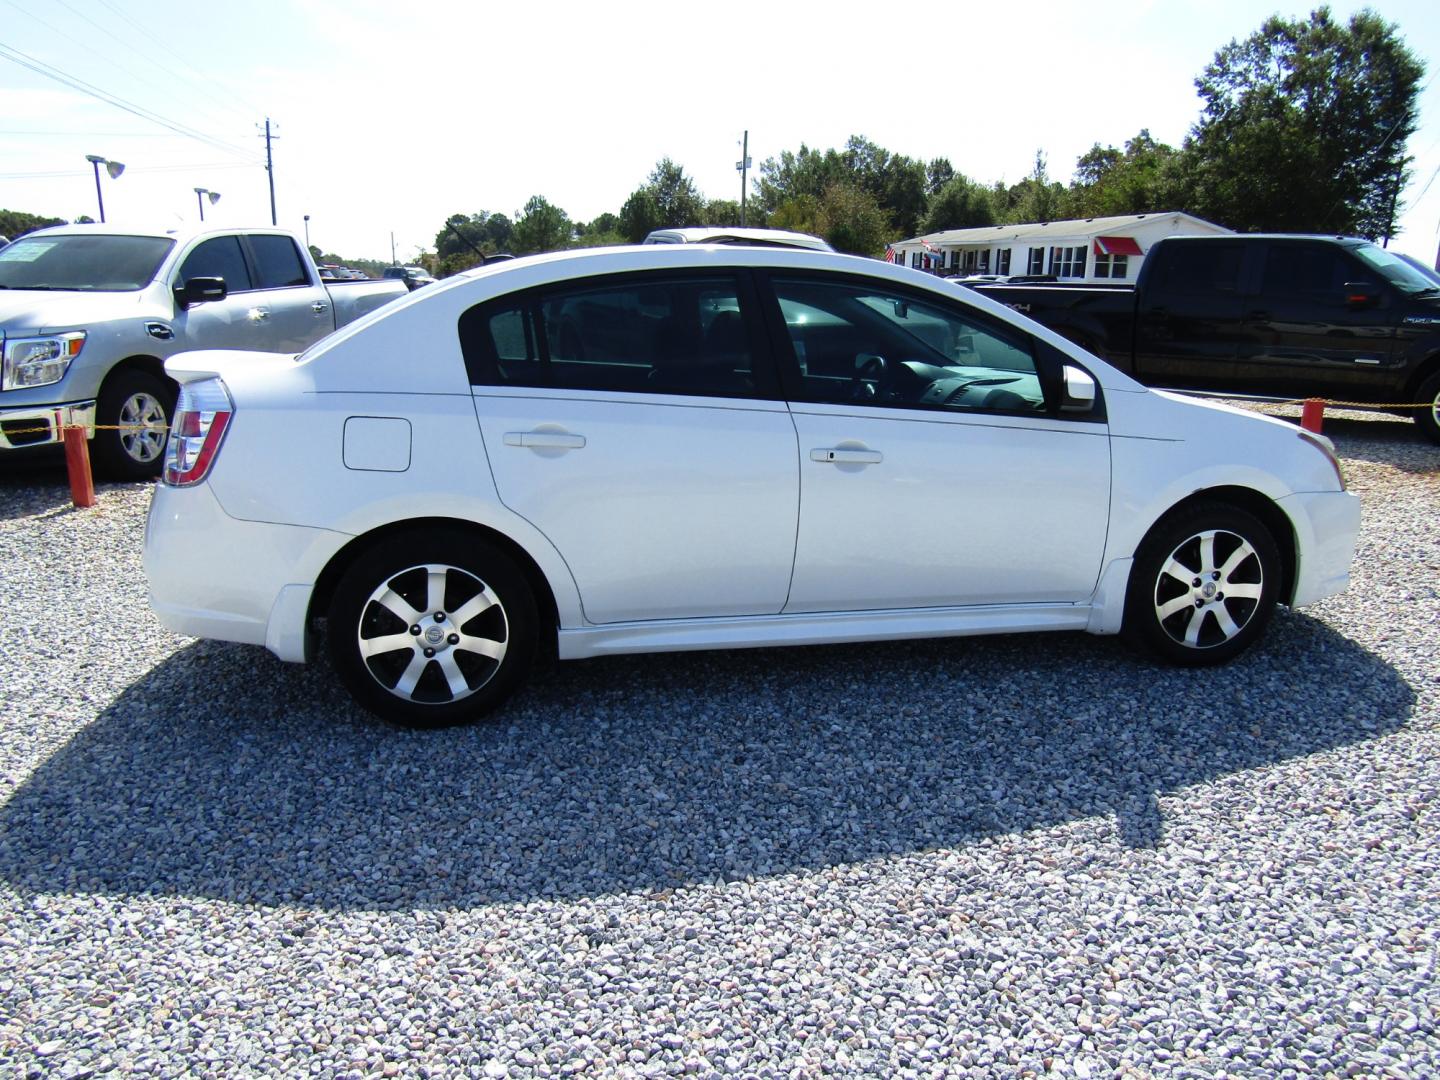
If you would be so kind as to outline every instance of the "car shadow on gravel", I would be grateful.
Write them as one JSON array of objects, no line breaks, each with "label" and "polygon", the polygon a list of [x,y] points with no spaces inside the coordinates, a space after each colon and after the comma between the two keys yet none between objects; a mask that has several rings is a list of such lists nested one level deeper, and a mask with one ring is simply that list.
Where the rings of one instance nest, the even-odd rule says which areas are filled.
[{"label": "car shadow on gravel", "polygon": [[1382,736],[1407,724],[1416,695],[1390,666],[1313,618],[1281,610],[1264,647],[1223,670],[1189,671],[1152,667],[1112,640],[1054,635],[617,658],[566,664],[543,674],[494,723],[427,734],[392,730],[359,713],[343,697],[326,665],[286,666],[259,649],[204,642],[183,648],[132,686],[25,780],[0,810],[0,877],[22,892],[180,895],[329,909],[467,908],[492,903],[601,895],[832,866],[887,854],[962,847],[999,834],[1113,814],[1121,843],[1150,846],[1165,843],[1157,797],[1235,773]]},{"label": "car shadow on gravel", "polygon": [[[0,505],[4,506],[3,518],[15,519],[78,512],[73,506],[63,451],[47,448],[6,452],[0,463]],[[108,491],[133,486],[128,483],[111,483],[95,481],[97,499],[103,507]]]}]

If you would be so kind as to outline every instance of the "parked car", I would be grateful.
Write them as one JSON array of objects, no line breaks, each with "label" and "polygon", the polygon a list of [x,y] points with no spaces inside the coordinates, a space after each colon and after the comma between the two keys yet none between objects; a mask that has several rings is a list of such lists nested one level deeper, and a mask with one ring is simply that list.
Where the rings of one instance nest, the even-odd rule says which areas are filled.
[{"label": "parked car", "polygon": [[404,281],[408,289],[412,291],[425,285],[434,284],[436,279],[427,272],[423,267],[415,266],[390,266],[383,271],[383,277],[391,279],[396,279]]},{"label": "parked car", "polygon": [[190,233],[96,225],[69,225],[31,232],[0,251],[0,344],[4,375],[0,382],[0,450],[57,442],[66,424],[82,424],[90,431],[97,467],[114,478],[157,476],[178,387],[163,371],[164,359],[184,349],[243,349],[295,354],[354,318],[406,293],[396,282],[338,286],[321,280],[308,252],[291,234],[275,229],[213,229]]},{"label": "parked car", "polygon": [[285,661],[311,659],[321,622],[336,671],[358,703],[398,723],[423,727],[466,721],[497,707],[522,681],[541,647],[564,659],[624,653],[1069,629],[1130,636],[1176,664],[1203,665],[1229,660],[1257,639],[1276,604],[1307,605],[1346,587],[1360,515],[1327,440],[1281,421],[1148,389],[1007,307],[919,272],[861,258],[795,250],[659,245],[548,254],[471,270],[363,318],[294,359],[209,351],[171,357],[166,370],[183,385],[175,429],[146,530],[144,561],[154,610],[177,633],[263,645]]},{"label": "parked car", "polygon": [[1323,397],[1383,405],[1425,402],[1429,407],[1410,411],[1425,437],[1440,443],[1440,287],[1421,271],[1385,249],[1359,239],[1288,235],[1225,235],[1164,238],[1148,251],[1135,286],[981,284],[972,287],[1057,330],[1150,386],[1275,398]]},{"label": "parked car", "polygon": [[690,243],[788,247],[822,251],[834,251],[833,247],[821,237],[787,230],[718,226],[703,226],[653,230],[644,240],[644,244],[665,244]]}]

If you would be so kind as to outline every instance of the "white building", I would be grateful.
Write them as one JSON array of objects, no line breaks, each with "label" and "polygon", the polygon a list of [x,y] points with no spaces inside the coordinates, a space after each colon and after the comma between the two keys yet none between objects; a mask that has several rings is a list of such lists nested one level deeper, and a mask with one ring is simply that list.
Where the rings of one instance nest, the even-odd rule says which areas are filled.
[{"label": "white building", "polygon": [[1156,240],[1173,235],[1215,235],[1233,231],[1184,212],[1159,212],[1142,214],[950,230],[895,242],[887,252],[887,260],[946,276],[964,276],[976,274],[1016,276],[1047,276],[1069,281],[1134,281],[1146,252]]}]

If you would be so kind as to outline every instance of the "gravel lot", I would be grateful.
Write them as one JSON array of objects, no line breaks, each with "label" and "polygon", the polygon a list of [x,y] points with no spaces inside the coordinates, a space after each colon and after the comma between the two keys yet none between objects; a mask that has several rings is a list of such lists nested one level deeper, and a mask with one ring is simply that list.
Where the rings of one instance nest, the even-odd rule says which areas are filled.
[{"label": "gravel lot", "polygon": [[0,1075],[66,1077],[109,1073],[358,1076],[700,1075],[1419,1076],[1440,1074],[1440,723],[1440,449],[1421,443],[1408,422],[1329,419],[1366,519],[1351,591],[1304,612],[1280,612],[1264,646],[1228,668],[1199,674],[1153,668],[1112,640],[1066,635],[610,659],[565,665],[526,691],[494,724],[426,735],[389,730],[353,710],[325,667],[288,667],[259,649],[183,640],[162,630],[147,609],[139,557],[148,488],[104,486],[96,511],[72,512],[59,468],[0,466],[0,560],[9,615],[0,631]]}]

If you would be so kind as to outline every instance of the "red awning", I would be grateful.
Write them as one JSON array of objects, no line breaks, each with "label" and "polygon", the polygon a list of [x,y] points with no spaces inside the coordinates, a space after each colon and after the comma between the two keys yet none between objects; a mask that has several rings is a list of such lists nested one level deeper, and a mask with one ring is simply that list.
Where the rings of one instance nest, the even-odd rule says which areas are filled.
[{"label": "red awning", "polygon": [[1108,237],[1102,236],[1096,238],[1094,242],[1094,250],[1096,255],[1112,255],[1141,256],[1142,252],[1135,240],[1131,237],[1123,236]]}]

